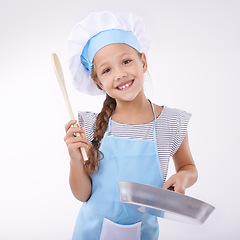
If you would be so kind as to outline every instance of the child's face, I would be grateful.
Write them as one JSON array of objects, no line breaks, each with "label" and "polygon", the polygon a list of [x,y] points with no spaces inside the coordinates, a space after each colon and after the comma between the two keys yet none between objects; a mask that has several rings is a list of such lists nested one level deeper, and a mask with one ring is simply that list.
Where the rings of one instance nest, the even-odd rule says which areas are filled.
[{"label": "child's face", "polygon": [[94,79],[106,93],[110,96],[118,101],[132,101],[139,93],[143,91],[143,87],[144,75],[147,69],[147,63],[146,58],[144,53],[141,58],[137,51],[131,47],[125,44],[111,44],[99,50],[96,54],[94,58],[94,69],[97,75],[97,79]]}]

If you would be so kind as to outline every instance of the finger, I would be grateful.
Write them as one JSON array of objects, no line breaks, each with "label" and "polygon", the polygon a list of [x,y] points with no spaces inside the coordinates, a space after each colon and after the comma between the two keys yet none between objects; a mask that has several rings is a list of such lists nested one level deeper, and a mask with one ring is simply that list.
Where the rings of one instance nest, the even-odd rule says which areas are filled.
[{"label": "finger", "polygon": [[83,136],[86,138],[86,131],[85,126],[83,126],[84,134]]},{"label": "finger", "polygon": [[176,182],[171,181],[171,179],[167,180],[169,181],[166,181],[162,188],[165,189],[167,189],[171,187],[175,187],[174,183]]},{"label": "finger", "polygon": [[162,188],[164,189],[168,189],[173,187],[174,189],[174,186],[170,184],[167,184],[165,183]]},{"label": "finger", "polygon": [[81,142],[88,145],[90,144],[88,140],[82,136],[80,135],[81,136],[71,137],[67,138],[65,141],[67,145],[75,143]]},{"label": "finger", "polygon": [[73,126],[75,127],[70,127],[67,132],[67,134],[69,134],[71,136],[76,136],[76,133],[78,133],[82,135],[86,134],[85,133],[85,131],[81,128],[78,126]]},{"label": "finger", "polygon": [[84,130],[82,128],[78,127],[70,127],[67,131],[65,137],[64,136],[64,140],[65,142],[68,138],[72,137],[75,137],[84,134]]},{"label": "finger", "polygon": [[77,121],[75,120],[71,120],[65,124],[65,131],[67,132],[70,127],[75,124],[76,124]]},{"label": "finger", "polygon": [[68,148],[69,152],[72,152],[78,150],[80,148],[86,148],[87,150],[88,146],[88,145],[82,142],[78,142],[70,144],[69,143]]}]

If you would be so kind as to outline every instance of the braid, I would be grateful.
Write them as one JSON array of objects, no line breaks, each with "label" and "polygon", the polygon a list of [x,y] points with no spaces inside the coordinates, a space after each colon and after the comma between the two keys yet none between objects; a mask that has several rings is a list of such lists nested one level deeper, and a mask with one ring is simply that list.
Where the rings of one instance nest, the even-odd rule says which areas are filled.
[{"label": "braid", "polygon": [[102,139],[106,130],[107,130],[108,124],[109,119],[116,107],[116,103],[115,99],[106,94],[106,98],[103,104],[103,107],[100,113],[98,114],[96,122],[96,127],[95,132],[93,138],[92,145],[88,152],[88,160],[85,164],[88,168],[89,174],[91,175],[98,172],[100,168],[100,161],[104,158],[103,154],[99,149],[99,143]]}]

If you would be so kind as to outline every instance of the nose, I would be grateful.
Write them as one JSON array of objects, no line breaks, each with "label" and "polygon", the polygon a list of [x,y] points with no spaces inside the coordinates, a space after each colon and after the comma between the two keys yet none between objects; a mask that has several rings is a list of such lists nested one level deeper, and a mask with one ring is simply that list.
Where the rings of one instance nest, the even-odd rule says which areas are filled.
[{"label": "nose", "polygon": [[115,75],[114,79],[117,80],[124,78],[128,75],[127,74],[124,70],[125,69],[119,68],[115,70]]}]

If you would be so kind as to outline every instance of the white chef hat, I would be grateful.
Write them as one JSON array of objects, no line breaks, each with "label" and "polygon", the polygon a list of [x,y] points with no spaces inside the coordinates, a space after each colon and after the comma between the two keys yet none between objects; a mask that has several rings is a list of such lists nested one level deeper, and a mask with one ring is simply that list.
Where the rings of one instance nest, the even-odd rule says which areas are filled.
[{"label": "white chef hat", "polygon": [[100,90],[91,78],[92,64],[93,59],[98,50],[112,43],[124,43],[134,48],[140,52],[143,52],[147,55],[149,49],[151,44],[151,39],[146,35],[142,19],[138,16],[134,14],[125,12],[123,13],[114,14],[108,11],[104,11],[100,12],[94,12],[90,14],[82,21],[74,26],[70,34],[68,41],[69,65],[70,72],[73,82],[74,87],[80,91],[92,95],[98,95],[106,93],[102,90]]}]

